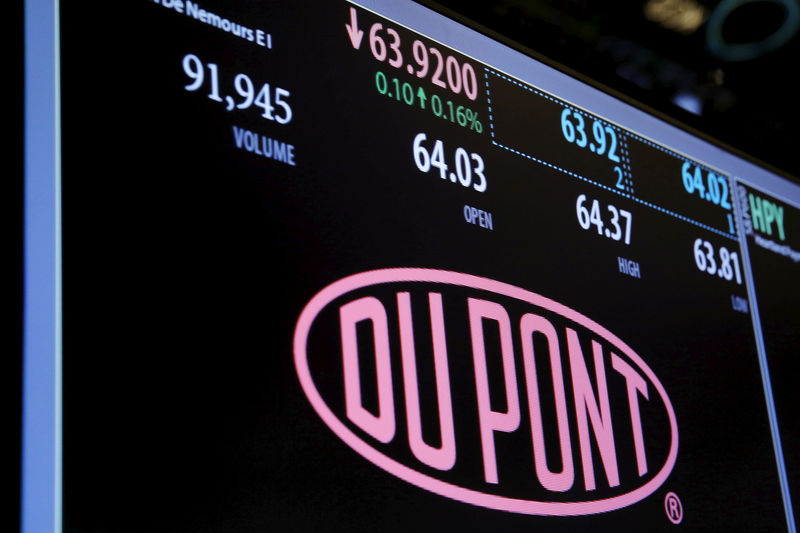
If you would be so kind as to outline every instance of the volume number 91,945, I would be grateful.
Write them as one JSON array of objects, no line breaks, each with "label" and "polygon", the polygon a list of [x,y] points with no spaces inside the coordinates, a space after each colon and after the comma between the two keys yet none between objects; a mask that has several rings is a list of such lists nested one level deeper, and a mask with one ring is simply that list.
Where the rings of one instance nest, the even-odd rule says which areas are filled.
[{"label": "volume number 91,945", "polygon": [[442,179],[448,179],[454,183],[459,183],[466,188],[472,186],[477,192],[484,192],[487,187],[487,181],[484,172],[484,161],[478,153],[468,153],[466,149],[459,147],[455,150],[453,162],[455,169],[448,174],[449,166],[446,161],[444,143],[440,140],[435,141],[430,152],[423,144],[427,139],[427,134],[420,133],[415,136],[412,147],[415,164],[420,171],[426,173],[430,171],[432,167],[437,168]]},{"label": "volume number 91,945", "polygon": [[[609,204],[606,208],[611,216],[609,222],[613,231],[606,226],[605,230],[599,201],[596,199],[592,201],[590,209],[585,206],[587,199],[585,193],[578,196],[576,203],[576,212],[578,221],[581,228],[585,230],[589,230],[593,224],[596,227],[598,235],[603,235],[616,241],[623,239],[624,232],[624,244],[630,244],[632,217],[631,213],[623,209],[619,209],[613,205]],[[620,217],[624,218],[624,231],[620,225]]]},{"label": "volume number 91,945", "polygon": [[[265,83],[257,90],[250,77],[242,73],[237,74],[233,81],[233,89],[241,99],[237,101],[233,96],[220,94],[220,79],[218,65],[211,63],[204,64],[195,54],[187,54],[182,61],[183,70],[192,82],[184,87],[187,91],[193,92],[200,89],[206,81],[206,70],[208,71],[209,99],[220,103],[225,102],[227,112],[236,109],[246,109],[253,106],[263,109],[262,117],[280,124],[288,124],[292,118],[292,109],[287,100],[291,96],[289,91],[279,87],[271,87],[269,83]],[[275,112],[276,107],[280,108],[278,113]]]}]

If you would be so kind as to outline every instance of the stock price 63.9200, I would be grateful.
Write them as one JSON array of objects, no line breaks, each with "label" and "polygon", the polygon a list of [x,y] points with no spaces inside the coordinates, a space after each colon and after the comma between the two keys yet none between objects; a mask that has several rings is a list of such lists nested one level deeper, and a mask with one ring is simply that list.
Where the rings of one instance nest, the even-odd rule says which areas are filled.
[{"label": "stock price 63.9200", "polygon": [[[374,22],[367,33],[368,46],[374,59],[381,63],[385,62],[394,69],[403,69],[409,74],[421,79],[429,79],[433,85],[449,91],[456,95],[463,93],[468,99],[475,101],[479,93],[479,85],[474,67],[467,61],[461,62],[457,57],[444,53],[434,46],[429,46],[417,39],[413,40],[411,47],[411,61],[407,61],[402,49],[403,45],[402,39],[397,30],[380,22]],[[350,22],[344,25],[353,48],[359,50],[365,36],[363,30],[359,29],[356,8],[350,7]]]}]

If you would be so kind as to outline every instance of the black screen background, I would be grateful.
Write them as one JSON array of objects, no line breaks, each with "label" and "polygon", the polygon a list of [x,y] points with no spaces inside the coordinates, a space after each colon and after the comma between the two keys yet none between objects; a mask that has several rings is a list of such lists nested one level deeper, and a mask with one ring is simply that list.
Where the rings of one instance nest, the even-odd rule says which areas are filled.
[{"label": "black screen background", "polygon": [[[755,289],[759,307],[759,314],[762,325],[766,356],[770,376],[788,481],[794,507],[797,508],[797,495],[800,490],[800,457],[799,453],[800,428],[796,422],[800,405],[800,394],[796,386],[797,364],[795,358],[797,351],[797,335],[800,330],[800,318],[797,311],[800,300],[800,286],[794,282],[785,283],[785,280],[796,280],[798,276],[798,265],[790,258],[761,247],[755,242],[755,235],[750,235],[748,239],[750,257],[755,279]],[[797,227],[800,213],[795,209],[755,189],[750,189],[750,193],[783,207],[786,241],[781,241],[773,228],[773,235],[759,234],[781,245],[787,245],[794,250],[798,250]]]},{"label": "black screen background", "polygon": [[[731,247],[724,239],[490,146],[488,139],[388,100],[373,89],[377,65],[366,50],[354,53],[343,29],[349,12],[346,3],[205,3],[203,7],[273,33],[276,49],[269,51],[149,2],[87,12],[62,8],[62,61],[64,312],[64,530],[75,531],[417,530],[495,528],[499,530],[671,530],[662,503],[667,490],[681,495],[685,529],[783,529],[784,522],[750,319],[730,309],[730,294],[747,295],[743,287],[699,273],[690,247],[697,236]],[[297,381],[292,358],[292,336],[299,311],[318,290],[347,275],[374,268],[416,266],[470,273],[520,286],[572,307],[611,330],[641,354],[665,386],[675,407],[681,437],[677,464],[665,484],[650,497],[623,510],[588,517],[546,518],[488,510],[440,497],[403,482],[364,460],[338,439],[313,412]],[[265,122],[253,110],[230,115],[200,92],[187,93],[180,60],[188,52],[220,65],[221,75],[243,72],[289,89],[295,117],[287,127]],[[423,130],[431,138],[482,153],[490,186],[482,195],[417,170],[411,155],[412,138]],[[578,228],[573,209],[580,193],[628,208],[635,222],[629,248]],[[233,124],[297,145],[296,168],[234,148]],[[464,203],[493,212],[493,232],[463,222]],[[622,276],[617,270],[618,255],[639,261],[643,279]]]}]

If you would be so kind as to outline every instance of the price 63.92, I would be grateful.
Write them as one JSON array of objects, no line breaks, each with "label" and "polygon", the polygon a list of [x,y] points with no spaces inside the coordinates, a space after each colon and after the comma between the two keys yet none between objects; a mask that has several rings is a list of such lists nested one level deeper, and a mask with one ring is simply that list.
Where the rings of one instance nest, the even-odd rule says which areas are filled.
[{"label": "price 63.92", "polygon": [[[370,28],[368,35],[369,48],[374,58],[380,62],[387,62],[392,68],[404,70],[409,74],[421,79],[429,77],[432,84],[443,89],[448,89],[456,95],[462,93],[473,102],[478,98],[479,85],[474,67],[468,62],[447,54],[432,46],[428,46],[420,40],[413,40],[410,53],[414,60],[409,62],[402,52],[402,44],[400,34],[392,27],[384,27],[381,22],[375,22]],[[360,48],[363,31],[358,29],[357,11],[351,7],[350,24],[344,25],[355,50]]]},{"label": "price 63.92", "polygon": [[[610,215],[609,223],[611,228],[605,226],[602,215],[599,201],[596,199],[592,201],[590,208],[586,206],[587,198],[585,194],[581,194],[577,199],[576,204],[576,211],[578,222],[581,228],[588,231],[593,225],[596,227],[598,235],[603,235],[616,241],[623,239],[624,232],[624,244],[630,244],[631,227],[632,217],[631,213],[623,209],[619,209],[613,205],[607,205],[607,210]],[[624,219],[624,231],[620,224],[620,218]]]},{"label": "price 63.92", "polygon": [[618,143],[616,134],[613,128],[598,120],[592,120],[591,125],[592,139],[586,132],[586,121],[580,112],[565,108],[561,115],[561,123],[562,133],[566,141],[574,144],[581,148],[588,147],[591,152],[600,156],[606,155],[610,161],[620,163],[620,156],[616,153]]}]

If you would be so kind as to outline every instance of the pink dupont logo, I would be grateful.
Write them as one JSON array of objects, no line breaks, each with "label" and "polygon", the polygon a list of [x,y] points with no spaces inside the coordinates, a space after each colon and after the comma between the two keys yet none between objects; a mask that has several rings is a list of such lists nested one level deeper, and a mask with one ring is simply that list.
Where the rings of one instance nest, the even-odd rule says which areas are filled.
[{"label": "pink dupont logo", "polygon": [[[533,515],[580,515],[605,512],[626,507],[649,496],[663,484],[674,467],[678,449],[678,431],[674,410],[662,384],[640,356],[607,329],[570,308],[522,288],[478,276],[454,272],[414,268],[396,268],[359,273],[333,283],[314,296],[301,313],[294,335],[294,358],[299,380],[309,402],[328,427],[353,450],[385,471],[426,490],[456,500],[493,509]],[[552,498],[526,498],[505,487],[497,463],[510,460],[498,451],[502,439],[516,438],[516,431],[527,439],[525,457],[513,457],[516,470],[524,469],[540,494],[550,494]],[[439,435],[426,436],[438,445],[429,444],[423,434],[417,363],[433,366]],[[648,463],[641,406],[651,407],[658,398],[663,407],[658,416],[669,425],[670,443],[655,442],[659,469]],[[416,355],[413,312],[408,286],[423,287],[429,313],[416,319],[429,321],[432,354]],[[475,435],[466,450],[473,450],[482,476],[468,488],[451,475],[458,461],[465,461],[457,435]],[[339,375],[334,384],[344,395],[326,403],[313,379],[309,356],[315,361],[326,360]],[[466,354],[449,349],[451,331],[446,329],[442,291],[448,304],[459,303],[465,339]],[[309,354],[309,335],[321,313],[335,322],[337,341]],[[470,379],[474,399],[458,405],[453,401],[466,396],[450,388],[454,381],[450,367],[457,358],[475,373]],[[492,374],[487,363],[487,343],[498,344],[498,337],[483,338],[486,324],[499,334],[499,370]],[[536,361],[549,353],[534,356],[534,333],[546,343],[550,355],[546,378],[537,375]],[[531,308],[518,318],[495,299],[517,307],[531,305],[572,325],[560,328]],[[372,383],[363,384],[358,358],[373,357]],[[453,416],[474,420],[476,430],[457,434]],[[555,414],[545,423],[538,389],[549,380],[547,397],[541,399]],[[374,405],[364,407],[362,384],[376,391]],[[628,410],[629,417],[612,421],[611,397],[618,409]],[[369,325],[372,347],[357,332],[358,324]],[[365,295],[369,288],[391,293],[391,299]],[[627,476],[621,482],[619,453],[626,462]],[[395,457],[400,446],[407,451],[403,463]],[[609,395],[611,379],[615,380],[617,395]],[[504,393],[506,402],[498,409],[496,399]],[[553,461],[559,454],[545,448],[560,448],[560,461]],[[457,289],[456,296],[447,295],[448,288]],[[545,439],[545,426],[554,435]],[[666,431],[655,431],[654,435],[665,437]],[[611,491],[598,497],[598,489]],[[591,357],[593,372],[585,363]],[[563,365],[561,351],[567,351]]]}]

